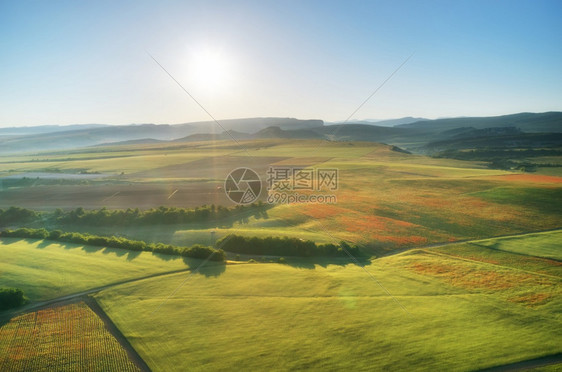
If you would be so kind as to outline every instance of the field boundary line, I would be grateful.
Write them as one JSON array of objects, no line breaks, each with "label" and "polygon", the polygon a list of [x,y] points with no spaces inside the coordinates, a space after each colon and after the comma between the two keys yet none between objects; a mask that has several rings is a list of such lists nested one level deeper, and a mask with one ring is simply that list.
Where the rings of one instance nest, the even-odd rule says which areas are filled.
[{"label": "field boundary line", "polygon": [[503,265],[498,264],[494,264],[489,262],[475,260],[468,258],[453,255],[441,252],[437,252],[424,249],[419,250],[423,252],[432,255],[440,256],[462,261],[470,262],[476,264],[480,264],[484,266],[489,266],[498,267],[510,270],[517,271],[539,276],[547,277],[551,279],[554,279],[558,281],[562,281],[562,278],[557,276],[531,271]]},{"label": "field boundary line", "polygon": [[470,242],[470,244],[483,248],[499,252],[512,254],[525,257],[529,257],[533,258],[549,260],[558,262],[562,263],[562,259],[554,258],[553,257],[537,256],[520,252],[511,251],[492,247],[481,244],[477,242]]},{"label": "field boundary line", "polygon": [[554,354],[536,358],[521,361],[497,366],[478,370],[476,371],[480,372],[491,372],[518,371],[545,366],[558,364],[562,362],[562,353]]},{"label": "field boundary line", "polygon": [[[517,237],[534,234],[562,231],[562,227],[558,227],[556,228],[533,231],[511,234],[500,235],[482,238],[470,239],[472,238],[438,243],[433,243],[425,245],[415,246],[405,248],[391,251],[383,253],[381,256],[377,257],[378,258],[386,257],[396,255],[416,249],[425,249],[438,248],[447,246],[451,245],[467,243],[475,243],[480,242],[485,240],[507,238],[513,237]],[[550,258],[528,255],[525,256],[540,258],[543,259],[548,259]],[[503,251],[501,252],[511,253],[513,252]],[[497,252],[501,250],[496,249]]]},{"label": "field boundary line", "polygon": [[[36,310],[60,302],[73,299],[73,298],[94,293],[116,286],[161,276],[171,275],[183,272],[193,271],[192,267],[191,268],[180,269],[152,274],[140,277],[133,278],[111,283],[103,286],[96,287],[55,298],[31,303],[15,311],[0,314],[0,319],[7,317],[12,317]],[[460,240],[452,242],[437,243],[423,246],[419,246],[407,248],[400,250],[386,253],[378,258],[393,256],[413,250],[418,249],[426,253],[446,256],[453,259],[464,260],[469,262],[485,264],[497,266],[543,276],[554,278],[560,280],[559,277],[508,267],[460,257],[440,252],[429,251],[429,249],[464,243],[474,243],[480,241],[489,239],[514,237],[547,232],[562,231],[562,228],[556,228],[545,230],[535,231],[484,238]],[[538,257],[539,258],[548,260],[548,258]],[[528,256],[532,258],[537,256]],[[504,252],[509,254],[510,252]]]},{"label": "field boundary line", "polygon": [[76,299],[82,300],[103,322],[107,330],[119,343],[123,347],[129,358],[142,372],[150,372],[152,371],[144,360],[112,320],[105,312],[98,302],[93,298],[87,295]]},{"label": "field boundary line", "polygon": [[124,350],[129,360],[143,372],[152,372],[150,368],[136,350],[109,317],[103,310],[96,300],[88,295],[79,295],[81,296],[76,296],[36,308],[30,310],[20,314],[14,315],[14,317],[44,310],[67,306],[83,302],[103,323],[105,328],[110,334],[120,345]]},{"label": "field boundary line", "polygon": [[[152,274],[111,283],[106,285],[92,288],[82,291],[43,301],[34,302],[14,311],[8,311],[4,313],[0,313],[0,320],[7,319],[43,308],[78,297],[95,293],[120,285],[139,281],[156,277],[171,275],[178,273],[193,271],[195,269],[189,268],[180,269]],[[529,273],[540,276],[561,280],[559,277],[499,265],[492,264],[480,261],[468,259],[439,252],[428,251],[429,249],[464,243],[471,243],[489,239],[514,237],[547,232],[562,231],[562,228],[556,228],[545,230],[528,232],[485,238],[461,240],[452,242],[447,242],[407,248],[397,251],[389,252],[377,258],[389,257],[417,249],[429,254],[441,255],[455,259],[475,263],[486,264]]]},{"label": "field boundary line", "polygon": [[92,288],[82,291],[73,293],[55,298],[42,301],[33,302],[11,312],[0,313],[0,320],[6,318],[10,318],[49,307],[58,303],[66,301],[70,301],[75,298],[99,292],[119,285],[126,284],[157,277],[171,275],[194,270],[190,268],[184,268],[186,269],[181,269],[157,273],[152,274],[140,277],[133,278],[111,283],[101,286]]}]

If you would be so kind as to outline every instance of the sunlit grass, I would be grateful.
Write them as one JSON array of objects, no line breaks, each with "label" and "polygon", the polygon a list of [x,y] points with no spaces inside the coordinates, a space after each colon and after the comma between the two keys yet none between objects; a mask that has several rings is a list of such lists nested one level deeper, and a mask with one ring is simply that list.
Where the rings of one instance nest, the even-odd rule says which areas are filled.
[{"label": "sunlit grass", "polygon": [[[498,239],[490,239],[478,241],[478,244],[498,250],[519,253],[525,255],[550,258],[562,261],[562,231],[556,231],[554,232],[550,232],[531,234],[525,235],[524,239],[520,237],[509,237]],[[561,271],[562,269],[562,262],[561,264]]]},{"label": "sunlit grass", "polygon": [[[309,369],[385,369],[430,370],[435,368],[453,370],[473,370],[560,352],[558,319],[552,314],[550,305],[527,303],[538,300],[551,303],[561,289],[554,280],[543,280],[541,276],[486,264],[423,253],[415,255],[406,254],[377,260],[365,267],[377,281],[355,265],[313,265],[297,261],[287,264],[256,264],[228,265],[223,274],[202,273],[185,281],[186,275],[177,275],[120,286],[100,293],[96,298],[153,369],[188,368],[192,370],[248,369],[259,370],[274,368],[280,370]],[[543,296],[528,297],[528,290],[542,288]],[[382,284],[394,297],[389,296],[377,283]],[[210,327],[221,332],[209,332]],[[527,278],[519,283],[520,276]]]},{"label": "sunlit grass", "polygon": [[[120,191],[116,199],[125,198],[125,189],[112,187],[110,183],[129,183],[140,201],[156,201],[170,203],[165,197],[178,188],[182,197],[181,203],[189,205],[229,202],[220,190],[225,176],[234,167],[243,166],[267,168],[268,164],[303,166],[339,169],[338,190],[322,190],[321,194],[336,195],[336,204],[278,205],[268,211],[269,218],[258,220],[250,218],[243,223],[232,225],[230,231],[259,235],[310,237],[319,242],[347,240],[364,245],[370,252],[472,238],[480,238],[560,227],[562,220],[559,199],[560,183],[539,183],[537,176],[486,168],[482,163],[432,158],[393,151],[392,146],[365,142],[335,142],[312,140],[241,140],[242,148],[229,141],[119,146],[111,148],[121,158],[105,159],[88,159],[88,157],[105,156],[99,149],[67,155],[80,160],[71,161],[0,164],[0,168],[15,168],[24,171],[57,168],[66,171],[80,169],[112,175],[112,179],[88,181],[96,186],[96,192],[108,189],[106,198]],[[226,234],[229,226],[220,222],[196,227],[122,228],[121,233],[133,238],[159,239],[165,242],[207,242],[207,233],[199,230],[221,229],[218,235]],[[90,188],[76,186],[76,193],[72,193],[74,204],[79,203],[81,191],[87,201],[98,195]],[[16,205],[20,196],[27,205],[30,190],[35,193],[51,189],[45,185],[40,188],[21,190],[14,198]],[[44,158],[58,158],[61,154],[45,154]],[[168,186],[166,192],[160,192],[157,185]],[[101,208],[104,199],[93,201]],[[119,202],[120,207],[134,199]],[[264,183],[268,176],[262,173]],[[183,188],[190,191],[181,194]],[[106,206],[111,208],[111,199]]]},{"label": "sunlit grass", "polygon": [[60,244],[49,241],[25,240],[10,238],[1,238],[0,243],[0,287],[12,287],[22,289],[27,297],[32,301],[48,299],[131,278],[145,276],[154,273],[189,268],[181,258],[168,256],[157,256],[147,252],[135,252],[126,250],[85,246],[68,243]]}]

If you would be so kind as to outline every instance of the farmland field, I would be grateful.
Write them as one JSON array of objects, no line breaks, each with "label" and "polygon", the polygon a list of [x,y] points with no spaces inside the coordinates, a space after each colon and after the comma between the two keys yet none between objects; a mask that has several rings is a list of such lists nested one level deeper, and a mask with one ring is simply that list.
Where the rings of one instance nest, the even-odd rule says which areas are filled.
[{"label": "farmland field", "polygon": [[194,1],[0,1],[0,372],[103,371],[181,372],[188,371],[388,371],[425,372],[562,371],[562,0],[460,1]]},{"label": "farmland field", "polygon": [[494,239],[479,241],[478,244],[495,249],[517,253],[525,255],[549,258],[562,261],[562,251],[561,247],[562,241],[562,232],[558,231],[556,232],[540,233],[527,235],[525,239],[515,238]]},{"label": "farmland field", "polygon": [[19,316],[0,326],[0,370],[8,372],[14,371],[45,371],[49,370],[66,371],[86,370],[91,371],[141,371],[130,359],[125,351],[113,336],[105,329],[103,321],[85,304],[80,303],[45,309]]},{"label": "farmland field", "polygon": [[44,300],[105,285],[115,282],[162,272],[184,269],[189,267],[181,258],[144,252],[135,252],[122,249],[103,248],[66,243],[62,244],[46,240],[25,240],[13,238],[1,238],[0,243],[0,260],[1,286],[22,288],[31,301]]},{"label": "farmland field", "polygon": [[[170,148],[159,144],[86,149],[64,155],[48,154],[8,158],[1,166],[8,177],[28,172],[51,172],[48,179],[4,180],[0,209],[14,204],[43,212],[37,220],[9,225],[122,237],[181,246],[197,244],[211,245],[230,234],[261,238],[289,236],[321,243],[347,242],[360,246],[364,268],[345,258],[313,258],[279,257],[228,254],[227,265],[198,267],[201,261],[164,255],[55,242],[6,238],[0,239],[0,287],[19,287],[33,303],[104,286],[92,295],[146,363],[155,371],[181,370],[278,369],[366,370],[377,369],[430,370],[477,370],[561,353],[562,267],[560,257],[562,216],[559,199],[562,182],[559,177],[491,169],[478,162],[431,158],[396,151],[391,146],[373,143],[294,140],[243,140],[247,153],[226,141],[178,144]],[[223,189],[226,173],[242,165],[258,171],[264,188],[260,200],[266,201],[267,168],[277,166],[338,169],[337,203],[325,204],[298,203],[270,205],[262,216],[243,211],[225,218],[177,223],[159,221],[143,224],[61,222],[54,217],[56,207],[68,212],[78,207],[141,210],[163,206],[192,208],[212,204],[232,207]],[[57,174],[81,175],[80,171],[97,177],[67,180],[55,178]]]},{"label": "farmland field", "polygon": [[[154,280],[122,285],[100,292],[96,298],[143,358],[155,370],[186,368],[193,370],[260,369],[371,369],[369,367],[426,370],[475,370],[562,352],[561,346],[562,266],[556,261],[494,250],[480,254],[476,246],[465,243],[431,249],[415,250],[375,260],[365,267],[372,277],[355,264],[311,264],[304,260],[293,260],[285,264],[247,264],[229,265],[223,275],[210,277],[200,276],[187,278],[186,274],[176,274]],[[534,237],[521,237],[522,244]],[[557,233],[552,233],[550,238],[557,239]],[[210,328],[221,331],[209,332]]]},{"label": "farmland field", "polygon": [[[265,201],[267,197],[267,167],[286,166],[338,169],[338,188],[332,194],[337,197],[337,204],[278,204],[268,211],[268,219],[251,218],[234,222],[227,230],[218,222],[179,226],[153,226],[146,229],[124,228],[119,232],[131,238],[178,244],[208,243],[210,232],[217,229],[217,237],[232,232],[251,235],[295,236],[313,240],[334,242],[345,240],[364,245],[371,253],[446,241],[480,238],[556,228],[562,224],[560,205],[550,201],[560,199],[561,178],[534,174],[522,174],[486,168],[481,163],[444,159],[435,159],[394,151],[391,146],[362,142],[338,142],[299,140],[256,140],[241,142],[245,150],[234,149],[230,141],[186,143],[170,148],[163,145],[139,145],[135,152],[131,146],[115,147],[115,152],[102,153],[97,149],[70,155],[72,161],[49,154],[42,155],[47,162],[37,161],[39,156],[8,159],[1,165],[8,175],[52,168],[74,174],[79,170],[90,173],[101,172],[105,176],[74,184],[51,185],[40,179],[20,187],[3,187],[0,208],[15,205],[33,209],[51,211],[57,208],[148,208],[161,206],[196,207],[205,204],[233,206],[222,189],[226,175],[236,167],[251,167],[261,176],[263,187],[260,200]],[[88,226],[89,231],[111,233],[111,227]],[[100,167],[100,162],[112,164],[113,169]],[[64,227],[84,231],[84,227]],[[115,168],[123,163],[123,170]]]}]

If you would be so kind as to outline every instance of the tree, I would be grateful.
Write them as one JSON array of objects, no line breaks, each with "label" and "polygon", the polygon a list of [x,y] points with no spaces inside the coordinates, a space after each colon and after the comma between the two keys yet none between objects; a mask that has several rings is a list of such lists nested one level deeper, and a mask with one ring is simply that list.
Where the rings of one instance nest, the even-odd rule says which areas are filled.
[{"label": "tree", "polygon": [[21,306],[21,305],[25,304],[26,300],[23,293],[22,289],[8,288],[0,288],[0,311]]}]

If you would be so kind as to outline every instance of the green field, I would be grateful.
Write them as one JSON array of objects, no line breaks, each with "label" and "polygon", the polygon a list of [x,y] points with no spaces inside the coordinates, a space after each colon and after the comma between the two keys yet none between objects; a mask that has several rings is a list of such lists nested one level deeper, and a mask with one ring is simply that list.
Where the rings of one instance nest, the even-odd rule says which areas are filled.
[{"label": "green field", "polygon": [[525,236],[525,239],[517,238],[491,239],[480,241],[477,244],[503,251],[507,251],[527,255],[549,258],[562,261],[562,231],[557,231],[555,232],[529,234]]},{"label": "green field", "polygon": [[[303,166],[317,168],[335,168],[339,170],[339,188],[331,193],[338,198],[335,204],[304,204],[276,205],[268,211],[268,218],[223,221],[179,226],[154,225],[143,228],[120,227],[119,233],[131,238],[177,244],[209,244],[211,231],[216,231],[217,237],[233,232],[242,235],[292,236],[323,242],[351,241],[364,246],[369,253],[373,253],[446,241],[481,238],[557,228],[562,225],[561,203],[552,202],[560,199],[561,178],[489,169],[479,162],[431,158],[394,151],[391,146],[364,142],[334,142],[315,140],[275,140],[241,141],[244,151],[227,141],[153,145],[119,146],[102,151],[96,148],[65,155],[47,153],[31,157],[7,157],[0,167],[11,175],[21,172],[55,170],[77,174],[79,169],[91,173],[100,172],[102,177],[91,180],[79,180],[84,184],[52,185],[31,183],[24,187],[10,187],[1,191],[0,207],[14,205],[41,210],[68,209],[80,206],[87,208],[155,208],[161,205],[191,208],[205,204],[232,206],[222,189],[226,175],[235,168],[245,166],[257,170],[266,186],[266,170],[271,166]],[[85,232],[114,234],[115,226],[54,226],[65,230],[72,229]],[[265,200],[268,194],[264,189],[260,199]]]},{"label": "green field", "polygon": [[[483,163],[410,155],[378,143],[278,140],[242,141],[250,156],[229,141],[168,144],[134,145],[87,149],[65,154],[44,154],[7,158],[0,166],[3,175],[31,172],[101,173],[100,178],[58,185],[40,181],[1,188],[0,208],[14,205],[45,211],[41,219],[16,226],[120,236],[139,240],[186,246],[198,243],[208,245],[229,234],[261,237],[290,236],[322,243],[338,243],[342,240],[359,245],[366,258],[364,269],[344,259],[284,257],[285,264],[271,263],[278,258],[230,254],[227,265],[200,268],[197,275],[190,273],[201,261],[129,251],[41,241],[0,239],[0,287],[20,287],[32,303],[116,283],[93,296],[152,370],[303,370],[475,370],[561,353],[562,291],[560,177],[488,169]],[[247,166],[259,172],[264,182],[266,168],[277,165],[339,169],[337,203],[273,205],[264,216],[232,215],[223,219],[170,224],[161,222],[139,225],[62,223],[50,217],[56,208],[146,209],[167,206],[193,208],[206,204],[233,206],[223,191],[225,175],[238,166]],[[133,281],[150,275],[185,269],[181,272]]]},{"label": "green field", "polygon": [[[365,267],[375,280],[356,265],[311,265],[301,260],[286,264],[246,264],[228,265],[226,271],[218,276],[197,276],[186,279],[188,274],[180,274],[123,285],[99,292],[95,297],[153,370],[186,369],[194,370],[263,369],[357,369],[474,370],[561,352],[562,294],[562,267],[555,261],[522,256],[494,250],[495,261],[485,254],[471,258],[467,251],[469,243],[438,249],[416,250],[375,260]],[[379,286],[377,280],[392,296]]]},{"label": "green field", "polygon": [[324,1],[318,0],[0,1],[0,372],[280,372],[427,372],[562,371],[562,0],[390,0]]},{"label": "green field", "polygon": [[65,295],[116,282],[161,272],[185,269],[189,267],[182,258],[171,256],[154,254],[146,252],[136,252],[119,249],[85,246],[68,243],[61,244],[45,240],[24,240],[12,238],[1,238],[0,243],[0,287],[20,287],[31,301],[50,299]]}]

